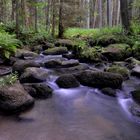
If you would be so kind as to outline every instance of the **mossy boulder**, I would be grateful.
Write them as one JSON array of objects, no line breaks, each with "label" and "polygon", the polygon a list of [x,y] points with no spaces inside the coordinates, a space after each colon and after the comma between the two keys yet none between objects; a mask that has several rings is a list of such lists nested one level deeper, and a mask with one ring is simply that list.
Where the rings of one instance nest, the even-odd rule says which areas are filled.
[{"label": "mossy boulder", "polygon": [[101,48],[84,48],[80,53],[79,55],[79,59],[84,62],[94,62],[92,63],[97,62],[101,62],[102,61]]},{"label": "mossy boulder", "polygon": [[105,34],[101,36],[95,40],[96,45],[107,46],[111,44],[119,43],[121,39],[120,40],[120,36],[113,34],[108,35],[110,34]]},{"label": "mossy boulder", "polygon": [[123,76],[124,80],[130,79],[129,78],[130,74],[129,70],[125,67],[114,65],[106,69],[107,72],[116,73],[117,73]]},{"label": "mossy boulder", "polygon": [[38,54],[28,50],[21,49],[17,49],[15,56],[16,57],[22,59],[33,59],[39,56],[38,55]]},{"label": "mossy boulder", "polygon": [[63,47],[67,47],[68,49],[72,49],[74,45],[73,41],[68,39],[60,39],[55,42],[55,46],[60,47],[60,46]]},{"label": "mossy boulder", "polygon": [[128,44],[112,44],[107,47],[103,49],[102,54],[102,55],[108,59],[108,60],[113,61],[120,61],[125,59],[131,56],[132,54],[132,50]]},{"label": "mossy boulder", "polygon": [[59,77],[56,81],[56,82],[60,88],[74,88],[79,86],[80,85],[76,78],[72,75],[70,74],[66,74],[68,75],[63,75]]},{"label": "mossy boulder", "polygon": [[55,48],[50,48],[44,51],[43,54],[46,55],[60,55],[68,53],[68,49],[65,47],[53,47]]},{"label": "mossy boulder", "polygon": [[100,72],[88,70],[86,71],[81,72],[73,75],[75,75],[75,76],[82,85],[87,86],[98,88],[103,88],[110,87],[116,89],[116,88],[120,88],[122,84],[123,80],[123,78],[120,74],[105,72]]}]

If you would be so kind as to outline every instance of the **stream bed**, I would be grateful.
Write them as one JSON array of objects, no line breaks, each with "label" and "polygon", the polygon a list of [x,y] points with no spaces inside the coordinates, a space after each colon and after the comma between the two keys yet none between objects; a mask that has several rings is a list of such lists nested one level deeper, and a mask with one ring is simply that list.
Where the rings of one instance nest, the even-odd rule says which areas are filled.
[{"label": "stream bed", "polygon": [[34,107],[29,111],[13,116],[4,116],[0,115],[0,140],[140,140],[140,118],[132,115],[129,110],[129,106],[134,102],[129,95],[130,91],[131,91],[139,84],[140,80],[132,76],[128,81],[124,82],[122,90],[118,90],[117,94],[117,98],[111,97],[103,94],[97,89],[92,88],[83,86],[77,88],[65,89],[59,88],[54,82],[58,76],[53,70],[46,70],[51,74],[46,81],[50,87],[54,89],[53,95],[51,98],[44,100],[37,100]]}]

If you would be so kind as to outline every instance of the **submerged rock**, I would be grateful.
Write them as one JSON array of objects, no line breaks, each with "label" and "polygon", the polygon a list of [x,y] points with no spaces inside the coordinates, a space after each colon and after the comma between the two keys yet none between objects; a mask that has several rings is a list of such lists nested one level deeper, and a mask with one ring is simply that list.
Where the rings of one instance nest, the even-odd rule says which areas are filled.
[{"label": "submerged rock", "polygon": [[92,87],[103,88],[109,87],[114,88],[116,89],[121,87],[123,81],[123,77],[119,74],[116,74],[107,72],[103,72],[89,71],[90,70],[82,72],[75,74],[75,75],[79,82],[83,85]]},{"label": "submerged rock", "polygon": [[26,109],[34,104],[34,99],[24,90],[23,86],[19,83],[16,83],[12,85],[8,85],[1,87],[0,88],[0,106],[1,110],[2,110],[7,113],[11,113],[25,110]]},{"label": "submerged rock", "polygon": [[56,82],[60,88],[74,88],[79,86],[80,85],[76,78],[72,75],[68,74],[69,75],[63,75],[59,77],[56,81]]},{"label": "submerged rock", "polygon": [[134,103],[130,108],[130,112],[135,116],[136,116],[140,117],[140,106],[138,104]]},{"label": "submerged rock", "polygon": [[102,89],[101,90],[101,91],[103,94],[111,96],[116,97],[116,91],[114,89],[110,88],[104,88]]},{"label": "submerged rock", "polygon": [[46,55],[60,55],[68,53],[68,51],[66,47],[53,47],[55,48],[50,48],[44,51],[43,54]]},{"label": "submerged rock", "polygon": [[23,83],[37,83],[45,81],[48,76],[48,72],[44,69],[40,68],[30,67],[26,69],[25,69],[24,73],[20,76],[20,82]]},{"label": "submerged rock", "polygon": [[33,83],[29,84],[24,84],[24,87],[25,89],[32,97],[41,99],[45,99],[51,97],[52,95],[53,90],[47,85],[44,83]]},{"label": "submerged rock", "polygon": [[131,92],[132,97],[136,102],[140,104],[140,88],[137,89]]}]

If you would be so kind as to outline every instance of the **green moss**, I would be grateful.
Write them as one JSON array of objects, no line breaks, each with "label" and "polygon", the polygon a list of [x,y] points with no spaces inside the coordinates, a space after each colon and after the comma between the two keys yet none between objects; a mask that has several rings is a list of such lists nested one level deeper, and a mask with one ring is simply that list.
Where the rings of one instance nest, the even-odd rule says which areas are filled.
[{"label": "green moss", "polygon": [[107,46],[109,47],[103,48],[103,52],[110,52],[116,54],[118,58],[118,60],[122,60],[121,59],[130,57],[132,55],[132,51],[131,47],[127,44],[110,44],[112,45]]},{"label": "green moss", "polygon": [[127,68],[115,65],[112,66],[107,69],[107,72],[116,73],[120,74],[125,78],[123,79],[128,79],[130,74],[129,70]]},{"label": "green moss", "polygon": [[68,49],[65,47],[53,47],[55,48],[50,48],[44,51],[44,54],[49,55],[58,55],[68,53]]}]

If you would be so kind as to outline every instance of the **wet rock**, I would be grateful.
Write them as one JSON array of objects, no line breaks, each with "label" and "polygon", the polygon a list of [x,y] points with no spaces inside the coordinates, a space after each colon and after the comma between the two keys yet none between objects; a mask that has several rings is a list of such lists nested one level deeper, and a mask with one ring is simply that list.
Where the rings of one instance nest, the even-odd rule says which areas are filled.
[{"label": "wet rock", "polygon": [[53,90],[47,85],[44,83],[30,83],[32,84],[27,83],[29,84],[24,84],[24,87],[27,92],[33,97],[39,99],[45,99],[51,97],[52,95]]},{"label": "wet rock", "polygon": [[116,91],[114,89],[110,88],[105,88],[101,89],[101,92],[106,95],[113,96],[111,97],[116,97]]},{"label": "wet rock", "polygon": [[117,73],[123,76],[124,81],[125,80],[129,79],[130,74],[129,70],[125,67],[117,66],[118,65],[114,65],[106,69],[107,72],[116,73]]},{"label": "wet rock", "polygon": [[40,53],[43,49],[41,45],[36,45],[38,46],[33,46],[31,49],[32,51],[36,53]]},{"label": "wet rock", "polygon": [[12,72],[12,68],[11,67],[1,66],[0,67],[0,76],[2,76],[10,74]]},{"label": "wet rock", "polygon": [[112,44],[107,47],[105,48],[104,49],[102,53],[102,55],[108,59],[108,60],[113,61],[120,61],[125,59],[131,56],[132,52],[132,51],[129,45],[125,44]]},{"label": "wet rock", "polygon": [[20,76],[20,82],[23,83],[37,83],[45,81],[48,76],[48,72],[44,69],[40,68],[30,67],[26,69],[25,69],[24,73]]},{"label": "wet rock", "polygon": [[1,110],[2,110],[7,113],[11,113],[25,110],[26,109],[29,107],[31,107],[34,103],[34,101],[32,97],[26,92],[21,84],[17,83],[16,83],[12,85],[8,85],[6,86],[0,87],[0,106]]},{"label": "wet rock", "polygon": [[140,65],[140,61],[132,57],[128,58],[125,60],[126,64],[125,66],[131,70],[137,65]]},{"label": "wet rock", "polygon": [[75,75],[79,82],[83,85],[92,87],[103,88],[110,87],[116,89],[121,87],[123,80],[123,78],[120,74],[116,74],[107,72],[97,72],[88,70],[83,72],[82,72],[75,74]]},{"label": "wet rock", "polygon": [[67,47],[69,49],[73,49],[71,48],[75,45],[74,44],[71,40],[65,39],[60,39],[55,42],[55,46],[60,47],[60,46],[65,47]]},{"label": "wet rock", "polygon": [[140,104],[140,88],[137,89],[131,92],[133,98],[136,102]]},{"label": "wet rock", "polygon": [[132,70],[131,75],[135,76],[140,78],[140,65],[136,65]]},{"label": "wet rock", "polygon": [[70,73],[70,74],[83,71],[89,69],[89,66],[86,64],[79,64],[79,65],[67,68],[59,68],[55,69],[56,72],[61,74],[66,73],[64,74]]},{"label": "wet rock", "polygon": [[29,67],[40,67],[40,64],[36,62],[33,60],[19,60],[15,62],[13,66],[13,71],[17,71],[20,75],[24,70],[25,69]]},{"label": "wet rock", "polygon": [[51,60],[49,61],[44,63],[45,67],[50,68],[64,68],[73,67],[79,65],[79,61],[77,60],[68,60],[64,61],[58,60]]},{"label": "wet rock", "polygon": [[56,82],[60,88],[74,88],[79,86],[80,85],[76,78],[72,75],[68,74],[70,75],[63,75],[59,77],[56,81]]},{"label": "wet rock", "polygon": [[16,52],[15,57],[23,59],[35,59],[33,58],[38,57],[38,54],[27,50],[22,49],[18,49]]},{"label": "wet rock", "polygon": [[62,67],[66,68],[71,67],[73,67],[79,65],[79,61],[77,60],[71,60],[73,59],[66,61],[62,61],[61,66]]},{"label": "wet rock", "polygon": [[44,51],[43,54],[46,55],[60,55],[68,53],[68,51],[66,47],[56,47],[54,48],[50,48]]},{"label": "wet rock", "polygon": [[48,48],[53,48],[54,46],[54,44],[47,42],[43,45],[42,44],[42,49],[45,50],[50,49]]},{"label": "wet rock", "polygon": [[75,57],[75,55],[73,54],[63,54],[62,56],[65,58],[70,59],[74,59]]},{"label": "wet rock", "polygon": [[45,61],[44,66],[47,68],[56,68],[61,66],[61,61],[59,60],[50,60],[46,62]]},{"label": "wet rock", "polygon": [[130,108],[130,112],[135,116],[136,116],[140,117],[140,106],[138,104],[134,103]]}]

